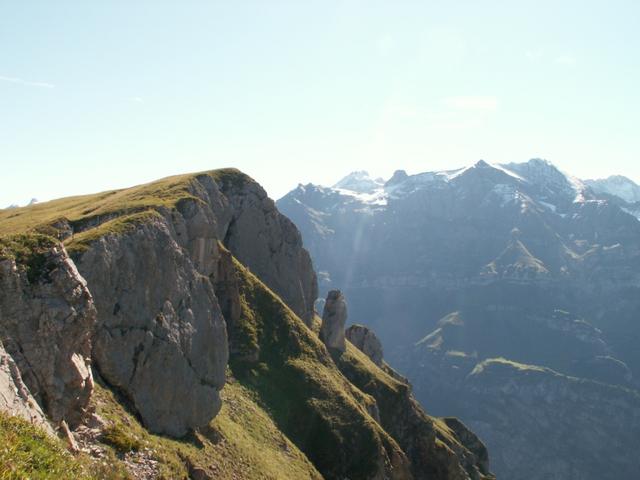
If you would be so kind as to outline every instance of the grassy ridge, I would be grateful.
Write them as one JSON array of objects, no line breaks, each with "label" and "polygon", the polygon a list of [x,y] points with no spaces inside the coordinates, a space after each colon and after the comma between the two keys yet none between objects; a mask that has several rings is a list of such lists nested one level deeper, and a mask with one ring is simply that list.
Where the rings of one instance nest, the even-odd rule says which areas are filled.
[{"label": "grassy ridge", "polygon": [[197,187],[197,179],[206,175],[214,180],[222,187],[239,186],[250,180],[248,176],[233,168],[223,169],[168,177],[150,183],[127,188],[86,195],[63,198],[19,208],[0,210],[0,237],[12,235],[41,233],[56,238],[66,226],[81,232],[65,240],[65,244],[70,251],[84,249],[88,243],[104,235],[112,233],[121,233],[135,227],[139,223],[148,221],[157,216],[159,211],[175,208],[179,202],[187,200],[202,201],[192,193]]}]

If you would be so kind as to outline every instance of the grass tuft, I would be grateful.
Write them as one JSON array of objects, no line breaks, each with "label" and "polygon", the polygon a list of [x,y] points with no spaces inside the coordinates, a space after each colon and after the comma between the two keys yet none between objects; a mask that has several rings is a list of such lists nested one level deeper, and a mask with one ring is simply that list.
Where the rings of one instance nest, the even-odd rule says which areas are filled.
[{"label": "grass tuft", "polygon": [[139,451],[142,447],[142,442],[130,433],[130,429],[126,428],[121,424],[115,424],[105,429],[101,440],[106,444],[114,448],[118,453],[122,454],[134,451]]},{"label": "grass tuft", "polygon": [[21,418],[8,416],[5,412],[0,411],[0,480],[21,480],[25,479],[40,480],[71,478],[82,480],[123,480],[129,478],[123,470],[112,464],[101,464],[83,455],[73,456],[65,449],[61,441],[51,437],[45,432]]},{"label": "grass tuft", "polygon": [[20,234],[6,237],[0,237],[0,259],[11,258],[15,260],[16,264],[26,270],[29,282],[32,283],[44,276],[50,271],[50,266],[47,261],[50,250],[58,244],[56,240],[50,236],[39,234]]}]

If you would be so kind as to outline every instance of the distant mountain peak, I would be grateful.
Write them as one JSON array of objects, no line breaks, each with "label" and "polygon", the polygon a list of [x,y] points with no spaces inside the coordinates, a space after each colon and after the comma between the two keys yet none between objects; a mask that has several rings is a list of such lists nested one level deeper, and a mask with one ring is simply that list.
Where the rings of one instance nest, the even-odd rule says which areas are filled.
[{"label": "distant mountain peak", "polygon": [[539,176],[543,175],[548,176],[550,175],[560,177],[566,177],[553,163],[545,159],[537,158],[533,158],[525,162],[504,164],[504,167],[512,169],[519,172],[521,171],[529,173],[531,176],[536,174]]},{"label": "distant mountain peak", "polygon": [[406,171],[407,170],[396,170],[390,179],[385,183],[384,187],[395,185],[401,183],[407,179],[409,177]]},{"label": "distant mountain peak", "polygon": [[586,199],[585,195],[587,190],[585,184],[578,179],[564,173],[548,160],[539,158],[533,158],[526,162],[522,163],[514,163],[504,164],[503,167],[518,174],[530,183],[535,185],[539,190],[541,195],[548,198],[560,196],[565,198],[572,197],[574,202],[584,202]]},{"label": "distant mountain peak", "polygon": [[613,175],[604,179],[586,180],[585,184],[589,186],[596,193],[612,195],[621,199],[628,203],[633,203],[640,202],[640,186],[630,179],[621,175]]},{"label": "distant mountain peak", "polygon": [[531,165],[535,165],[543,167],[550,167],[555,169],[556,168],[553,164],[553,163],[546,159],[538,158],[533,158],[526,162],[524,162]]},{"label": "distant mountain peak", "polygon": [[332,188],[348,190],[359,193],[370,193],[375,190],[382,187],[385,181],[379,178],[373,179],[367,171],[361,170],[359,171],[355,171],[346,176],[336,183]]}]

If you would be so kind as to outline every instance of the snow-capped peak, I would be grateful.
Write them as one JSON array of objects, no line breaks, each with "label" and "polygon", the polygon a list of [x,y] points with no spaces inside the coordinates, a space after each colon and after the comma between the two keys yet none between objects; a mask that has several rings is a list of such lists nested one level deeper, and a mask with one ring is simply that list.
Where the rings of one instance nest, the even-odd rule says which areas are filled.
[{"label": "snow-capped peak", "polygon": [[510,163],[502,166],[518,174],[527,181],[535,186],[546,195],[554,195],[573,196],[573,202],[581,202],[585,201],[585,195],[586,187],[579,179],[565,174],[549,161],[544,159],[536,158],[523,163]]},{"label": "snow-capped peak", "polygon": [[380,178],[372,179],[367,171],[354,171],[335,184],[332,188],[346,190],[359,193],[371,193],[377,189],[381,188],[384,184],[384,180]]},{"label": "snow-capped peak", "polygon": [[564,174],[551,163],[544,159],[535,158],[523,163],[512,163],[501,165],[505,168],[520,175],[522,177],[533,183],[539,183],[541,182],[559,185],[560,184],[566,184],[568,181],[567,176]]},{"label": "snow-capped peak", "polygon": [[616,175],[605,179],[589,180],[584,181],[589,186],[597,193],[603,193],[616,196],[628,203],[633,203],[640,202],[640,186],[627,177]]},{"label": "snow-capped peak", "polygon": [[[386,205],[388,201],[402,198],[424,189],[434,188],[438,189],[463,186],[468,175],[482,175],[496,182],[496,192],[508,194],[510,199],[515,198],[522,192],[549,208],[572,202],[582,203],[594,198],[587,185],[580,180],[564,173],[549,161],[535,158],[523,163],[495,164],[480,160],[469,166],[452,170],[427,172],[410,175],[400,169],[386,182],[379,178],[374,179],[365,171],[357,171],[350,173],[329,189],[341,195],[351,197],[360,204],[380,206]],[[632,183],[637,189],[638,200],[640,200],[640,187]],[[627,185],[630,180],[626,182],[618,181]]]},{"label": "snow-capped peak", "polygon": [[442,172],[436,172],[436,175],[442,176],[450,181],[468,172],[480,170],[483,171],[499,171],[516,180],[523,181],[525,180],[517,173],[499,164],[492,164],[481,159],[471,166],[465,167],[461,169]]}]

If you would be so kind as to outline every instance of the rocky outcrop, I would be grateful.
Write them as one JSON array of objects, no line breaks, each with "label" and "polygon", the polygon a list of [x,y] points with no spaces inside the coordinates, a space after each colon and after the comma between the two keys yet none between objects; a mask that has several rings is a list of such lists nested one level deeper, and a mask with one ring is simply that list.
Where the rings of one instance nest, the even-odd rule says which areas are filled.
[{"label": "rocky outcrop", "polygon": [[172,237],[165,221],[158,219],[123,235],[101,237],[78,261],[78,266],[85,276],[94,295],[98,313],[94,352],[97,369],[108,383],[126,393],[150,430],[181,437],[191,428],[206,425],[220,409],[219,391],[224,384],[226,363],[228,358],[225,324],[210,280],[196,269],[193,261]]},{"label": "rocky outcrop", "polygon": [[0,337],[8,354],[13,358],[28,389],[54,423],[64,420],[71,426],[77,425],[82,419],[93,388],[93,379],[90,366],[91,348],[91,334],[96,318],[96,310],[85,281],[78,272],[62,246],[52,242],[48,248],[34,254],[24,265],[11,258],[0,261]]},{"label": "rocky outcrop", "polygon": [[383,365],[383,351],[381,343],[373,331],[367,327],[362,325],[357,324],[349,327],[345,333],[347,339],[357,348],[365,354],[379,367]]},{"label": "rocky outcrop", "polygon": [[466,427],[457,417],[446,417],[442,419],[445,423],[453,432],[457,438],[470,452],[474,454],[476,462],[477,462],[481,470],[487,472],[489,471],[489,455],[486,447],[477,435]]},{"label": "rocky outcrop", "polygon": [[243,176],[238,179],[220,181],[222,191],[227,198],[233,210],[231,222],[224,238],[224,244],[240,262],[248,267],[283,299],[302,320],[310,327],[314,312],[314,303],[318,296],[317,281],[309,253],[302,246],[302,237],[294,224],[277,210],[274,202],[267,195],[260,185]]},{"label": "rocky outcrop", "polygon": [[347,305],[344,297],[339,290],[333,290],[328,293],[324,308],[322,319],[322,325],[320,331],[320,338],[329,349],[335,349],[344,352],[346,348],[345,333],[344,329],[347,317]]},{"label": "rocky outcrop", "polygon": [[[234,341],[239,305],[231,258],[232,254],[258,275],[303,318],[311,319],[317,287],[311,262],[295,226],[279,213],[262,188],[248,177],[232,169],[195,176],[188,184],[189,196],[179,201],[173,210],[162,209],[153,219],[124,234],[106,235],[91,243],[87,250],[77,256],[78,267],[86,275],[99,310],[94,356],[98,369],[108,382],[126,394],[151,430],[177,436],[183,435],[191,428],[205,425],[218,412],[220,405],[218,393],[224,383],[224,372],[228,356],[227,329],[231,348],[242,348]],[[250,359],[256,355],[254,350],[244,352]],[[156,279],[153,288],[148,287],[149,278]]]},{"label": "rocky outcrop", "polygon": [[6,352],[0,341],[0,411],[6,412],[11,415],[22,417],[31,423],[39,426],[52,435],[55,434],[41,409],[27,388],[22,379],[19,369],[13,360]]}]

